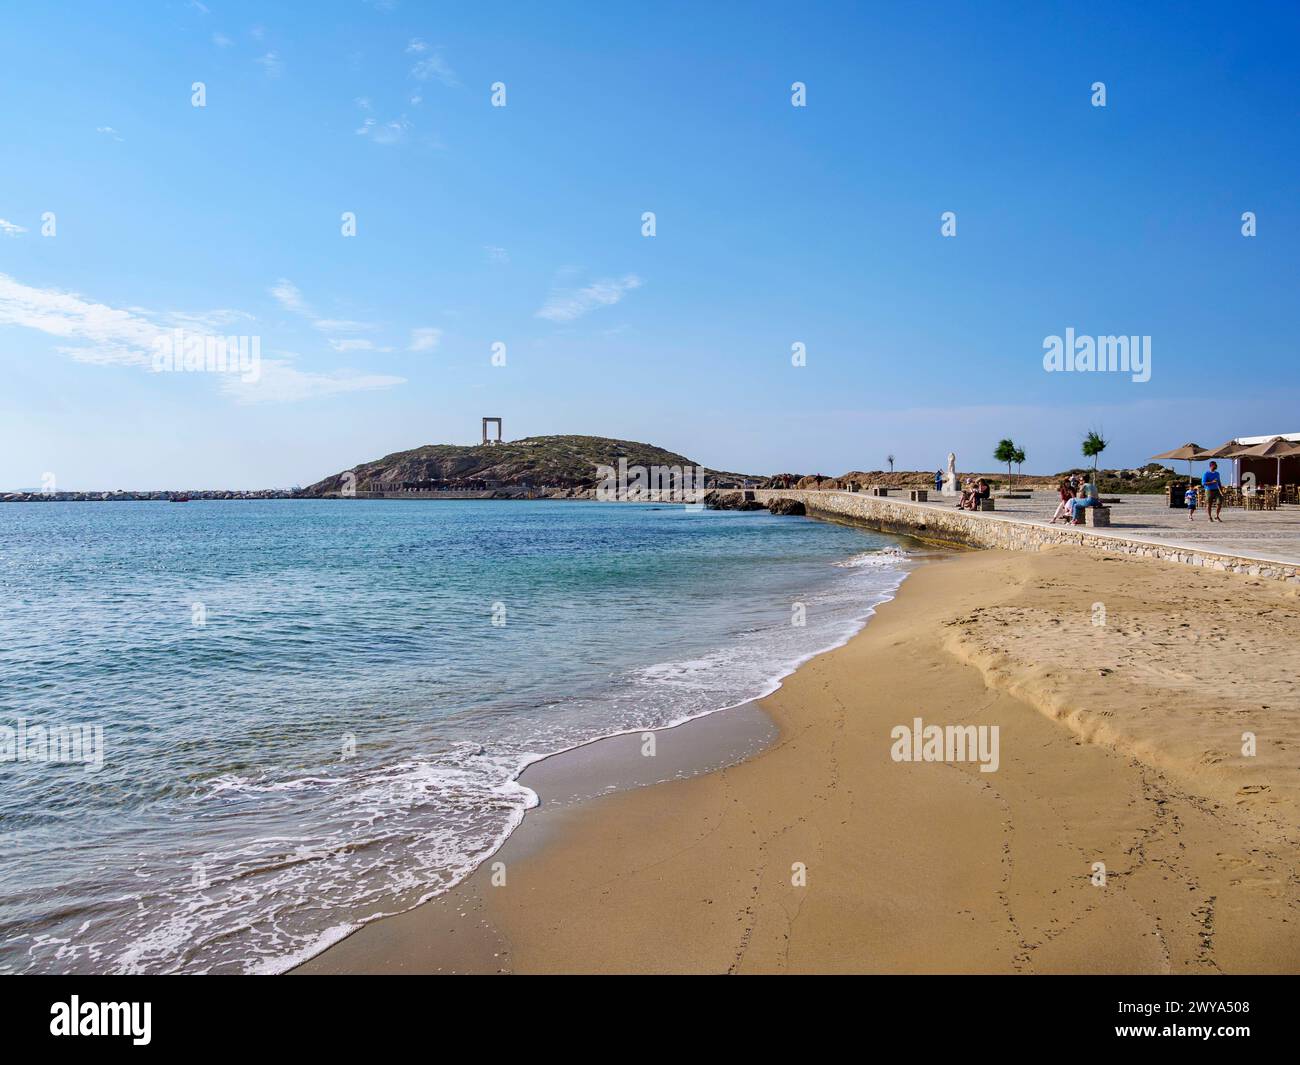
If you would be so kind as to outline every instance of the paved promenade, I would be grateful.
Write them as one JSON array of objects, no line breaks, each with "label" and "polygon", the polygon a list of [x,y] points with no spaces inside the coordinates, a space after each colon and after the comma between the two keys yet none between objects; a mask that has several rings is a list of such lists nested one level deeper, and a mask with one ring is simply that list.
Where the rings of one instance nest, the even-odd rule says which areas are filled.
[{"label": "paved promenade", "polygon": [[[1163,495],[1120,495],[1118,503],[1111,504],[1111,526],[1098,532],[1189,549],[1300,564],[1300,506],[1282,505],[1275,511],[1249,511],[1238,508],[1223,508],[1223,523],[1208,521],[1203,508],[1198,508],[1194,520],[1189,521],[1185,510],[1167,508]],[[1030,499],[995,499],[997,517],[1045,525],[1057,507],[1056,492],[1033,492]],[[953,501],[923,504],[930,507],[955,509]],[[890,496],[907,500],[905,491]]]},{"label": "paved promenade", "polygon": [[1056,507],[1056,493],[1048,491],[1033,492],[1028,499],[996,498],[996,511],[975,513],[957,509],[953,501],[943,497],[924,503],[909,502],[905,489],[885,497],[839,490],[757,489],[751,495],[761,503],[785,497],[803,501],[811,515],[857,521],[876,529],[972,546],[1037,551],[1060,543],[1287,581],[1300,585],[1300,506],[1283,506],[1274,511],[1224,510],[1224,523],[1210,523],[1200,511],[1195,521],[1189,521],[1185,511],[1166,508],[1163,496],[1124,495],[1111,505],[1111,526],[1100,528],[1048,522]]}]

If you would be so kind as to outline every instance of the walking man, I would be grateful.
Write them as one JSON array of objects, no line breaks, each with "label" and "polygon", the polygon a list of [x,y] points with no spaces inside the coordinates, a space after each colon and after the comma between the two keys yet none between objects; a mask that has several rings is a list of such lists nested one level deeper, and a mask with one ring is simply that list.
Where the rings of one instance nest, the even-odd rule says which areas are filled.
[{"label": "walking man", "polygon": [[1217,518],[1221,522],[1221,511],[1223,503],[1221,479],[1217,469],[1217,462],[1211,460],[1208,470],[1203,474],[1202,485],[1205,495],[1205,507],[1207,516],[1211,522]]}]

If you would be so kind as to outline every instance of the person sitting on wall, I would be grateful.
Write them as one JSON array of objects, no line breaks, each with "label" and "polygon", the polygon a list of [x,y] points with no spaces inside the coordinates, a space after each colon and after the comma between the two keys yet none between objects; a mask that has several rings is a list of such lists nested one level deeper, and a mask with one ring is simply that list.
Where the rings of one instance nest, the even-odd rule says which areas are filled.
[{"label": "person sitting on wall", "polygon": [[967,489],[963,494],[960,506],[964,509],[975,511],[980,509],[980,502],[991,497],[991,488],[986,480],[980,478],[973,482],[968,482]]},{"label": "person sitting on wall", "polygon": [[1080,514],[1085,508],[1099,506],[1099,500],[1095,483],[1087,481],[1080,484],[1078,495],[1070,502],[1071,512],[1071,521],[1073,525],[1081,524]]},{"label": "person sitting on wall", "polygon": [[1075,494],[1069,479],[1063,479],[1058,486],[1058,506],[1052,518],[1050,523],[1054,524],[1059,519],[1070,519],[1070,506]]}]

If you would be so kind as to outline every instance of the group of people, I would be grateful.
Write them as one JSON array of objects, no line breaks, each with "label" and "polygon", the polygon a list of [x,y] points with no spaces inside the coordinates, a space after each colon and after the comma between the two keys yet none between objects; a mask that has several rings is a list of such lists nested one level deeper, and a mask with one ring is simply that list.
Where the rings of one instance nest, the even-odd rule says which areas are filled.
[{"label": "group of people", "polygon": [[1184,502],[1188,512],[1189,520],[1193,520],[1198,503],[1203,500],[1207,516],[1210,521],[1218,520],[1222,522],[1221,512],[1223,504],[1222,485],[1216,462],[1211,461],[1208,469],[1202,476],[1200,486],[1194,481],[1189,482],[1185,489]]},{"label": "group of people", "polygon": [[982,501],[991,498],[991,486],[983,477],[974,480],[970,479],[966,481],[957,507],[961,509],[978,510]]},{"label": "group of people", "polygon": [[[979,510],[981,501],[991,498],[991,485],[985,478],[967,478],[963,485],[959,502],[955,505],[960,509],[973,510]],[[934,477],[934,486],[936,494],[942,491],[945,479],[942,470],[936,470]]]},{"label": "group of people", "polygon": [[[1072,474],[1058,485],[1059,504],[1050,522],[1064,520],[1076,525],[1081,524],[1082,512],[1087,508],[1102,505],[1095,482],[1080,474]],[[1204,505],[1208,519],[1222,521],[1223,492],[1217,462],[1211,461],[1199,484],[1193,481],[1188,483],[1184,497],[1189,519],[1193,518],[1198,505]],[[982,500],[991,498],[991,486],[984,478],[966,479],[957,508],[978,511]],[[936,471],[934,480],[936,493],[941,490],[943,483],[942,471]]]},{"label": "group of people", "polygon": [[1051,520],[1052,524],[1059,520],[1066,520],[1075,525],[1080,525],[1082,510],[1100,505],[1100,499],[1095,483],[1080,475],[1074,474],[1062,480],[1058,487],[1059,504]]}]

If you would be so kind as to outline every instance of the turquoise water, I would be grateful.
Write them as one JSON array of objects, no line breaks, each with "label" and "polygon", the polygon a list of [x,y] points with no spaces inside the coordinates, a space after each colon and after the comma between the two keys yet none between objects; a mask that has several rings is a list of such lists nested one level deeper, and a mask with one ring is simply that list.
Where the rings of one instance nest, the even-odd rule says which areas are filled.
[{"label": "turquoise water", "polygon": [[[102,726],[102,766],[15,757],[0,762],[0,972],[279,971],[376,915],[400,911],[450,886],[499,845],[534,798],[514,780],[529,761],[614,732],[667,725],[766,693],[802,659],[842,641],[896,588],[906,569],[896,539],[803,519],[647,505],[540,502],[285,501],[162,503],[49,503],[0,506],[0,728],[72,726]],[[807,624],[791,624],[802,603]]]}]

